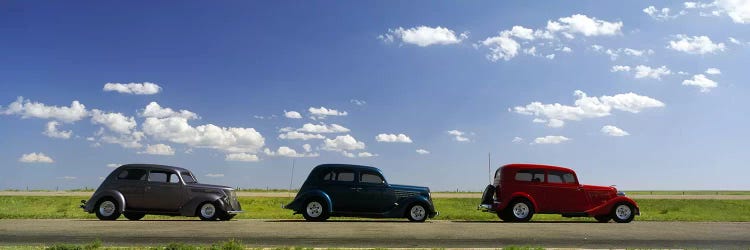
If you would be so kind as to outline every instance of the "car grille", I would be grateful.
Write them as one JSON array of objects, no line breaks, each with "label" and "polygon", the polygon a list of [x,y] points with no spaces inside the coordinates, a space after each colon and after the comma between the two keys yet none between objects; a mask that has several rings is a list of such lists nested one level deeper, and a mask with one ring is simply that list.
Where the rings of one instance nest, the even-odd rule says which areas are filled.
[{"label": "car grille", "polygon": [[395,194],[398,199],[406,198],[419,195],[419,192],[409,191],[401,191],[397,190],[396,189]]},{"label": "car grille", "polygon": [[238,211],[242,210],[235,190],[231,190],[233,191],[230,191],[230,195],[229,200],[230,204],[233,209],[233,210]]}]

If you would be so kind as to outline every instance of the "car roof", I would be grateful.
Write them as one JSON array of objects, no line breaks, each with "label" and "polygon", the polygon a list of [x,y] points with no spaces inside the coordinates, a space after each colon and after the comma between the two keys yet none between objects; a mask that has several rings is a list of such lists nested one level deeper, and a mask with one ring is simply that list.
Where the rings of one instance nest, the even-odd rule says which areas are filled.
[{"label": "car roof", "polygon": [[520,163],[516,163],[512,164],[508,164],[501,167],[501,168],[508,169],[540,169],[555,170],[567,172],[575,172],[575,171],[569,168],[557,166],[540,164]]},{"label": "car roof", "polygon": [[184,171],[188,171],[190,170],[184,168],[172,166],[155,164],[126,164],[121,166],[117,169],[128,168],[139,168],[156,169],[167,170]]},{"label": "car roof", "polygon": [[316,166],[313,170],[313,171],[324,168],[343,168],[357,170],[369,170],[379,172],[381,172],[380,169],[374,167],[361,165],[345,164],[323,164]]}]

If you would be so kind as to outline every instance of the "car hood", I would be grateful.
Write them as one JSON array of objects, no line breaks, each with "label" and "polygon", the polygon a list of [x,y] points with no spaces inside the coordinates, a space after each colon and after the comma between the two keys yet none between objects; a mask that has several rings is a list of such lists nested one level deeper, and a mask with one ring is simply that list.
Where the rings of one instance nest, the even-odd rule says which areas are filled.
[{"label": "car hood", "polygon": [[429,188],[425,187],[415,186],[406,185],[390,184],[391,187],[398,190],[408,191],[425,192],[429,192]]},{"label": "car hood", "polygon": [[192,188],[212,189],[232,189],[231,187],[225,186],[208,184],[198,183],[190,183],[185,186]]},{"label": "car hood", "polygon": [[613,187],[609,186],[605,186],[587,185],[582,185],[582,187],[584,190],[591,191],[615,191],[617,190]]}]

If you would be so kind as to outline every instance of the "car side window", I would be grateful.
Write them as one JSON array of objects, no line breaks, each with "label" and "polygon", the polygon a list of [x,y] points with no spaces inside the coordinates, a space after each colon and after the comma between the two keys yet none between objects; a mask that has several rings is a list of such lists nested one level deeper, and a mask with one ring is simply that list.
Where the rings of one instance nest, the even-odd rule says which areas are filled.
[{"label": "car side window", "polygon": [[543,182],[544,180],[544,172],[536,170],[521,170],[516,173],[515,178],[516,181],[533,182]]},{"label": "car side window", "polygon": [[336,175],[334,171],[332,171],[325,173],[323,176],[323,180],[326,181],[332,181],[336,179]]},{"label": "car side window", "polygon": [[164,171],[154,170],[156,171],[150,171],[148,180],[151,182],[168,183],[169,177],[169,176],[171,173]]},{"label": "car side window", "polygon": [[574,175],[570,173],[566,173],[563,175],[563,179],[565,183],[571,184],[575,184],[576,182]]},{"label": "car side window", "polygon": [[168,176],[168,182],[171,183],[179,183],[180,181],[179,177],[174,173],[170,173]]},{"label": "car side window", "polygon": [[563,183],[562,173],[558,172],[549,172],[547,178],[547,182],[550,183]]},{"label": "car side window", "polygon": [[360,176],[360,183],[377,184],[384,184],[385,182],[383,178],[379,175],[375,173],[362,172]]},{"label": "car side window", "polygon": [[131,180],[146,180],[147,172],[145,169],[124,169],[119,173],[118,178],[118,179]]},{"label": "car side window", "polygon": [[348,171],[342,171],[338,173],[337,178],[336,180],[340,182],[353,182],[354,180],[354,172]]}]

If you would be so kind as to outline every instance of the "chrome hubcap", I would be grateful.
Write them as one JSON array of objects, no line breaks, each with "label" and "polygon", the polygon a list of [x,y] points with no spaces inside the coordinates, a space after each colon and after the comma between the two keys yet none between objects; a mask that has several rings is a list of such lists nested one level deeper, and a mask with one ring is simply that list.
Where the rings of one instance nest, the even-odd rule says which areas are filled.
[{"label": "chrome hubcap", "polygon": [[105,201],[101,203],[99,207],[99,213],[103,216],[108,217],[115,213],[115,204],[111,201]]},{"label": "chrome hubcap", "polygon": [[315,218],[316,218],[322,215],[323,209],[322,205],[319,202],[315,201],[311,201],[313,202],[309,202],[306,208],[306,209],[308,216]]},{"label": "chrome hubcap", "polygon": [[214,217],[216,210],[214,205],[210,203],[207,203],[202,206],[200,211],[202,216],[205,218],[210,218]]},{"label": "chrome hubcap", "polygon": [[410,212],[412,219],[417,220],[422,220],[425,218],[426,214],[424,207],[423,207],[420,205],[416,205],[411,208]]},{"label": "chrome hubcap", "polygon": [[525,218],[528,216],[529,212],[529,207],[524,203],[518,203],[514,205],[513,209],[513,213],[516,218]]},{"label": "chrome hubcap", "polygon": [[618,219],[624,220],[629,218],[631,216],[632,212],[629,206],[625,205],[620,205],[616,208],[615,212]]}]

